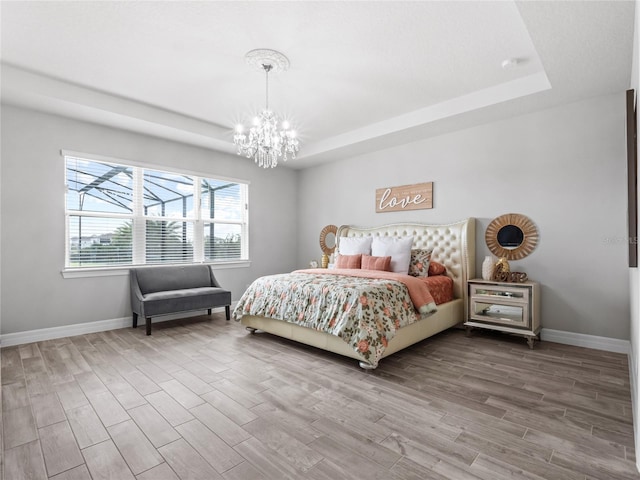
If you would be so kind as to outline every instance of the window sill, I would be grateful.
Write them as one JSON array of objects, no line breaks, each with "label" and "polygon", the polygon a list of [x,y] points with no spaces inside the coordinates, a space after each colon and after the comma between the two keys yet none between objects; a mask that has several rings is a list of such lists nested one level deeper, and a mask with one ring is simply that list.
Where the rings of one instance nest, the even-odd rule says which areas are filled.
[{"label": "window sill", "polygon": [[[109,267],[87,268],[66,268],[61,271],[62,276],[66,279],[71,278],[85,278],[92,277],[115,276],[121,276],[128,275],[130,268],[147,267],[147,266],[151,268],[164,266],[162,265],[130,265],[132,266]],[[248,268],[251,264],[251,260],[240,260],[242,261],[218,262],[205,262],[201,264],[211,265],[218,269]],[[182,265],[191,265],[189,264],[179,264]]]}]

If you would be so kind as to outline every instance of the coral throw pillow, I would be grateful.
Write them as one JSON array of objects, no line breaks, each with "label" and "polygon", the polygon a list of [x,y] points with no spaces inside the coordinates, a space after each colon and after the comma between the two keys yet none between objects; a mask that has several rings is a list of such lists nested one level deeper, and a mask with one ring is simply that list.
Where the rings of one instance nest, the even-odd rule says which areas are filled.
[{"label": "coral throw pillow", "polygon": [[362,254],[356,254],[354,255],[339,255],[336,264],[336,268],[341,269],[361,269],[361,262]]},{"label": "coral throw pillow", "polygon": [[428,276],[432,276],[441,275],[445,274],[446,271],[446,267],[442,264],[432,260],[429,265],[428,272]]},{"label": "coral throw pillow", "polygon": [[361,265],[361,269],[365,270],[369,270],[390,271],[391,261],[391,256],[385,256],[383,257],[366,255],[362,255]]}]

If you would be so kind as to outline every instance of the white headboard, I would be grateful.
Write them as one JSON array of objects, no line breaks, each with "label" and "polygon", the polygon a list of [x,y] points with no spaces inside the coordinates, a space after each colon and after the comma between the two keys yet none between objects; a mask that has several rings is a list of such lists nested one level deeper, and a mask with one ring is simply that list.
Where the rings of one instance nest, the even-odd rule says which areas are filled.
[{"label": "white headboard", "polygon": [[337,232],[337,241],[339,247],[340,237],[384,236],[397,237],[413,236],[413,248],[433,248],[432,259],[446,266],[448,276],[454,280],[454,297],[465,299],[466,304],[467,290],[467,281],[475,276],[475,218],[469,218],[455,223],[439,225],[432,225],[416,223],[392,224],[371,228],[346,225],[340,226]]}]

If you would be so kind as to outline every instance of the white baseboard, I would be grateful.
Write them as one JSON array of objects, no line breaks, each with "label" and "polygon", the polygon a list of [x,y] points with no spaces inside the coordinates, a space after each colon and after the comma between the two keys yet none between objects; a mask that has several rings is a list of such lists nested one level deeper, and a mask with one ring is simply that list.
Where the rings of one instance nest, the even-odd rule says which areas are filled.
[{"label": "white baseboard", "polygon": [[[4,334],[0,338],[0,345],[4,347],[85,334],[130,327],[132,322],[131,317],[104,320],[28,331]],[[541,340],[619,353],[628,354],[630,347],[630,341],[542,328],[540,335]],[[153,318],[152,322],[154,323],[203,314],[199,311]],[[224,307],[212,309],[216,312],[224,311]],[[144,318],[138,324],[144,328]],[[237,302],[233,302],[231,308],[233,309]]]},{"label": "white baseboard", "polygon": [[98,332],[122,328],[131,325],[132,319],[127,317],[123,318],[104,320],[64,326],[47,328],[6,334],[3,334],[0,341],[0,345],[4,347],[25,344],[34,342]]},{"label": "white baseboard", "polygon": [[[103,320],[69,325],[5,334],[0,337],[0,346],[5,347],[79,335],[130,327],[132,326],[132,317],[124,317],[113,319]],[[153,318],[151,323],[157,323],[177,319],[201,315],[207,311],[203,310]],[[138,328],[145,328],[145,319],[139,319],[138,324]],[[224,307],[211,309],[214,312],[224,312]],[[232,311],[237,302],[233,302],[231,306]]]},{"label": "white baseboard", "polygon": [[625,354],[629,355],[630,346],[630,342],[626,340],[569,332],[543,328],[540,333],[540,337],[542,341],[547,341],[570,345],[583,347]]},{"label": "white baseboard", "polygon": [[[633,345],[631,345],[629,351],[629,355],[628,359],[630,384],[631,396],[632,412],[634,432],[634,438],[636,439],[640,438],[640,428],[638,416],[638,400],[637,369],[635,359],[636,358],[634,354]],[[640,458],[636,458],[636,468],[640,473]],[[636,455],[638,452],[638,448],[636,447]],[[636,440],[636,445],[639,443]]]}]

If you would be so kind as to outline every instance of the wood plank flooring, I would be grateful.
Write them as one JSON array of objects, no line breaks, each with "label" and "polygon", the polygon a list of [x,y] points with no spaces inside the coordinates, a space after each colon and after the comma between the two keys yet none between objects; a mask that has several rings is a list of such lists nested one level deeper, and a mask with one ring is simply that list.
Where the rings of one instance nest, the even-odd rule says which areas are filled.
[{"label": "wood plank flooring", "polygon": [[264,334],[249,335],[240,324],[218,315],[157,324],[149,338],[142,329],[124,329],[2,348],[2,419],[5,479],[97,479],[178,480],[326,479],[540,480],[599,480],[640,479],[636,470],[627,356],[544,342],[531,351],[522,339],[478,330],[469,338],[460,330],[447,331],[383,360],[376,371],[363,371],[358,362]]}]

